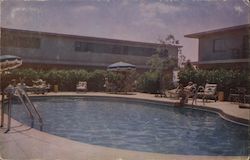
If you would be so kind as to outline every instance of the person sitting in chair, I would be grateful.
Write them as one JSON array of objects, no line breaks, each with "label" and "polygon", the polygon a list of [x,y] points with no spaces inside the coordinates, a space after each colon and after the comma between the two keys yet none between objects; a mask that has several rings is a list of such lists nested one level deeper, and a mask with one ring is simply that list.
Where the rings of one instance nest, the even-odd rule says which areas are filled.
[{"label": "person sitting in chair", "polygon": [[187,86],[185,87],[184,88],[181,84],[180,89],[180,98],[181,96],[180,104],[183,105],[184,103],[188,103],[188,98],[191,96],[193,96],[194,92],[196,89],[196,84],[193,84],[193,82],[189,82]]}]

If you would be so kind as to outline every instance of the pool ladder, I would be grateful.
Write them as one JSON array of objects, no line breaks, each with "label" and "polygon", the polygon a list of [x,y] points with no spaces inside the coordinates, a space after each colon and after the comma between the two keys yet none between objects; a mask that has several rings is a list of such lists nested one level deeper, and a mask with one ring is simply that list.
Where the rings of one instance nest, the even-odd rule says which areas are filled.
[{"label": "pool ladder", "polygon": [[[34,125],[35,117],[38,120],[40,129],[42,132],[43,128],[43,121],[39,113],[34,105],[31,101],[27,93],[23,88],[19,87],[13,87],[11,91],[9,92],[7,92],[8,102],[8,117],[7,128],[5,132],[6,133],[10,130],[11,118],[11,110],[12,100],[13,96],[19,97],[18,98],[21,102],[25,108],[28,113],[30,118],[31,118],[31,126],[33,129]],[[1,128],[3,125],[3,118],[1,118]],[[2,105],[2,116],[3,114],[3,109],[4,111],[3,103]],[[4,97],[3,95],[2,97]]]}]

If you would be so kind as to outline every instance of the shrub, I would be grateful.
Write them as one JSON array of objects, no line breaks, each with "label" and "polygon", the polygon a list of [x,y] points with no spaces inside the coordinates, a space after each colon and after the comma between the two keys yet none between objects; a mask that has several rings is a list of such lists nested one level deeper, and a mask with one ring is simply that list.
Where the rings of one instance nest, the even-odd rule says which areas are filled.
[{"label": "shrub", "polygon": [[104,91],[104,87],[105,79],[106,71],[102,70],[95,70],[94,72],[90,72],[89,75],[87,83],[88,81],[88,90],[93,91]]},{"label": "shrub", "polygon": [[145,72],[145,73],[141,75],[138,79],[138,86],[137,86],[139,91],[149,93],[156,93],[159,89],[159,77],[157,72]]},{"label": "shrub", "polygon": [[76,84],[80,81],[87,81],[88,79],[88,73],[86,70],[80,69],[82,70],[51,70],[46,73],[45,72],[46,78],[45,80],[49,83],[53,85],[59,85],[60,92],[61,91],[75,91],[76,89]]},{"label": "shrub", "polygon": [[39,71],[37,71],[33,69],[27,68],[29,69],[16,69],[11,72],[11,75],[12,73],[14,79],[21,80],[19,79],[24,79],[26,84],[28,85],[32,85],[32,83],[33,85],[32,80],[37,80],[39,77]]}]

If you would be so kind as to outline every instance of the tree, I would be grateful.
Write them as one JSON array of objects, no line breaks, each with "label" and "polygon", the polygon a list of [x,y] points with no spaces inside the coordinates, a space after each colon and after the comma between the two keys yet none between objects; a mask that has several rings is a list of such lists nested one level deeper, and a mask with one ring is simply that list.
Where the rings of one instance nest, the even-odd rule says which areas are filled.
[{"label": "tree", "polygon": [[166,40],[159,40],[160,42],[160,44],[156,51],[156,53],[150,57],[149,61],[147,63],[150,67],[150,72],[155,72],[158,76],[159,90],[165,90],[165,85],[167,80],[171,79],[172,75],[171,77],[168,73],[167,75],[167,71],[174,69],[177,65],[178,61],[178,57],[173,56],[168,53],[168,46],[170,45],[174,45],[180,42],[178,41],[176,41],[173,35],[169,35],[164,39]]},{"label": "tree", "polygon": [[195,69],[193,65],[192,65],[190,60],[187,60],[184,67],[186,68],[184,69],[188,69],[193,70]]},{"label": "tree", "polygon": [[178,68],[182,68],[186,61],[186,57],[182,54],[182,46],[180,46],[180,44],[179,40],[175,40],[177,39],[171,34],[170,34],[163,40],[164,39],[159,39],[160,44],[161,42],[161,47],[158,48],[159,52],[165,52],[164,49],[165,51],[167,47],[165,46],[170,45],[177,45],[175,46],[179,45],[178,50]]}]

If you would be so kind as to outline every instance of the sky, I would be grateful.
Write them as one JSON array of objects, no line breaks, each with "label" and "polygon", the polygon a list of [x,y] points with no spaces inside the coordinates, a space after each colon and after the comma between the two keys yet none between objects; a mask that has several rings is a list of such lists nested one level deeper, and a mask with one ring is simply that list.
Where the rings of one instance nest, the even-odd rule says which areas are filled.
[{"label": "sky", "polygon": [[158,43],[160,39],[164,39],[170,34],[174,35],[183,47],[182,52],[184,56],[192,61],[197,61],[198,57],[198,39],[184,38],[184,35],[216,29],[250,23],[250,7],[249,0],[0,0],[1,4],[1,16],[0,23],[1,27],[38,31],[67,34],[127,40]]}]

